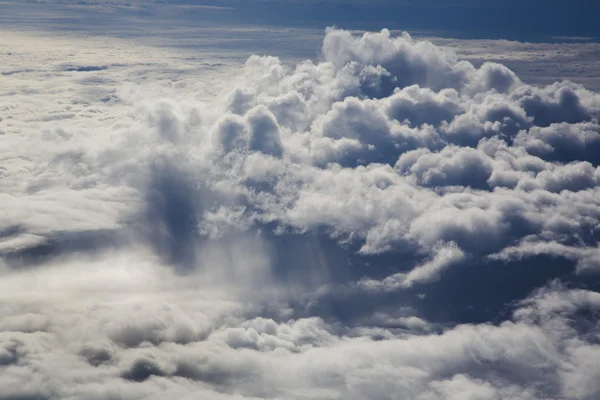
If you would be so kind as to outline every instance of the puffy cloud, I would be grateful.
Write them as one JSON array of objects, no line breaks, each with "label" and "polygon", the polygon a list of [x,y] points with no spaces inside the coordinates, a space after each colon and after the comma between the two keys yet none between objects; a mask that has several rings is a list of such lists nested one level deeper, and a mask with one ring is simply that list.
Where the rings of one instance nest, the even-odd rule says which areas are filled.
[{"label": "puffy cloud", "polygon": [[535,124],[539,126],[548,126],[554,123],[564,122],[573,123],[584,122],[590,120],[592,116],[588,110],[582,105],[578,94],[573,89],[568,86],[559,86],[555,85],[549,90],[536,92],[536,91],[529,92],[525,90],[520,100],[523,107],[527,114],[533,118]]},{"label": "puffy cloud", "polygon": [[399,157],[395,167],[401,171],[415,176],[418,184],[422,186],[450,186],[454,185],[479,189],[485,188],[492,172],[492,165],[486,155],[472,148],[461,148],[447,145],[441,152],[431,153],[426,149],[413,151],[405,153]]},{"label": "puffy cloud", "polygon": [[532,127],[529,131],[520,133],[515,139],[516,143],[525,148],[530,154],[555,161],[569,162],[576,161],[590,161],[595,165],[599,165],[597,154],[598,147],[600,142],[600,132],[598,132],[598,124],[590,123],[570,124],[564,123],[554,124],[548,127]]},{"label": "puffy cloud", "polygon": [[393,86],[403,87],[415,84],[439,90],[439,89],[458,86],[464,83],[466,76],[475,69],[470,63],[458,61],[452,53],[447,53],[428,42],[414,42],[410,36],[406,34],[397,38],[392,38],[389,31],[385,29],[378,33],[367,33],[357,39],[349,32],[341,30],[329,29],[328,33],[323,42],[323,55],[326,61],[332,62],[336,68],[341,68],[353,62],[365,65],[381,66],[389,72],[390,82]]},{"label": "puffy cloud", "polygon": [[[2,242],[6,252],[44,242],[59,229],[54,221],[34,202],[50,207],[59,190],[45,191],[41,188],[60,187],[69,199],[68,220],[60,230],[123,230],[124,222],[144,218],[135,222],[163,255],[173,262],[192,265],[196,256],[193,245],[205,234],[216,235],[224,229],[252,229],[273,223],[278,231],[304,232],[321,228],[335,239],[359,244],[365,255],[410,248],[418,254],[439,241],[456,244],[466,253],[491,254],[530,236],[571,245],[595,227],[597,201],[589,203],[583,216],[568,211],[564,200],[583,204],[597,189],[598,171],[593,149],[597,139],[598,95],[568,82],[537,88],[525,84],[503,65],[485,63],[478,68],[425,41],[418,41],[405,34],[394,38],[388,30],[356,36],[342,30],[328,29],[323,44],[323,62],[306,61],[290,68],[275,57],[252,56],[226,94],[209,103],[166,99],[162,88],[159,95],[140,92],[145,89],[128,84],[116,92],[122,103],[136,107],[131,120],[105,138],[87,144],[63,128],[46,131],[41,137],[56,149],[46,169],[29,169],[25,192],[16,177],[25,164],[7,163],[6,202],[15,210],[3,223],[5,230],[20,227],[18,236],[11,234]],[[39,141],[39,134],[31,131],[25,135],[8,135],[6,141]],[[76,73],[106,74],[107,68],[89,68]],[[24,147],[22,157],[46,161]],[[107,206],[106,196],[113,192],[114,207]],[[76,213],[78,196],[86,210]],[[29,206],[23,208],[16,196],[22,196]],[[98,196],[97,212],[89,199]],[[126,154],[134,142],[139,151]],[[542,222],[538,215],[554,216]]]},{"label": "puffy cloud", "polygon": [[[51,293],[38,294],[36,299],[20,295],[17,291],[3,291],[2,300],[11,300],[12,308],[2,309],[3,318],[21,318],[23,324],[4,327],[2,332],[0,392],[4,397],[145,398],[204,395],[213,398],[255,398],[282,397],[319,398],[346,395],[356,399],[396,397],[400,393],[402,398],[445,399],[462,397],[466,393],[474,398],[508,398],[512,397],[589,399],[594,397],[600,389],[591,375],[597,365],[596,329],[593,317],[600,303],[596,292],[567,289],[556,283],[539,290],[520,304],[510,320],[497,324],[469,324],[446,327],[435,333],[423,332],[425,322],[416,317],[393,319],[380,314],[375,316],[387,324],[388,328],[343,330],[318,318],[278,320],[256,316],[258,311],[244,305],[244,301],[204,286],[201,280],[175,277],[146,262],[143,268],[144,275],[157,277],[150,292],[146,285],[135,285],[135,275],[127,282],[128,292],[115,292],[108,288],[88,293],[84,302],[66,302],[81,287],[70,278],[64,263],[53,272],[62,275],[60,298]],[[100,266],[108,270],[103,279],[113,279],[119,262],[106,256]],[[393,326],[410,327],[414,331],[396,330]],[[36,316],[24,313],[25,309],[36,310]]]},{"label": "puffy cloud", "polygon": [[[555,398],[588,399],[598,397],[597,292],[552,283],[524,298],[513,298],[498,320],[459,324],[453,321],[430,321],[419,305],[444,287],[446,275],[459,275],[472,289],[490,265],[527,282],[526,262],[564,262],[579,275],[597,271],[600,210],[598,147],[600,95],[566,81],[543,87],[528,86],[503,64],[485,63],[478,67],[426,41],[384,31],[357,36],[347,31],[327,29],[320,60],[288,65],[276,57],[253,56],[220,83],[221,96],[206,90],[176,58],[172,71],[155,59],[148,65],[136,63],[137,53],[109,65],[103,57],[60,60],[62,45],[32,67],[24,56],[2,98],[1,175],[0,256],[0,398],[250,398],[453,399]],[[36,86],[27,74],[47,64],[57,80]],[[575,273],[562,278],[578,282]]]}]

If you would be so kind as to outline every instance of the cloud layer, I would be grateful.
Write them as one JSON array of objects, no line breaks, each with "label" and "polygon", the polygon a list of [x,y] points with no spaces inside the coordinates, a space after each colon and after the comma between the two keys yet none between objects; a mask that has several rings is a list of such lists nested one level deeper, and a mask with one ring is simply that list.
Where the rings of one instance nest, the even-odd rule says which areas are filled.
[{"label": "cloud layer", "polygon": [[[251,56],[242,69],[221,65],[228,78],[208,86],[196,76],[213,68],[160,65],[169,56],[138,47],[109,60],[77,54],[62,62],[60,43],[34,54],[16,50],[3,74],[9,84],[2,94],[0,194],[4,212],[0,216],[0,398],[45,399],[239,398],[462,399],[594,399],[600,394],[597,314],[600,302],[593,280],[600,267],[597,241],[600,234],[600,95],[566,80],[542,87],[528,85],[503,64],[485,63],[478,67],[431,43],[384,31],[357,36],[345,30],[327,29],[319,62],[304,61],[290,67],[274,56]],[[458,323],[459,318],[429,319],[427,300],[441,287],[455,292],[456,275],[475,293],[483,270],[501,269],[515,281],[524,281],[531,264],[542,281],[502,305],[509,309],[501,320]],[[563,282],[584,276],[590,284],[587,289]],[[29,79],[33,74],[50,78],[43,85]],[[561,279],[552,267],[565,264]],[[136,62],[143,54],[148,64]]]}]

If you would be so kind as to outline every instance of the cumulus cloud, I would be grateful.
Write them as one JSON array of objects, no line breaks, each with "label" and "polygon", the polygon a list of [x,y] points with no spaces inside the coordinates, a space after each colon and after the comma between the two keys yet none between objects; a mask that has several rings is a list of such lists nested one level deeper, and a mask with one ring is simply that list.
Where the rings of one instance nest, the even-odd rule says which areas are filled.
[{"label": "cumulus cloud", "polygon": [[[102,57],[61,60],[61,41],[42,55],[23,54],[8,76],[9,89],[2,95],[0,195],[4,211],[0,216],[0,398],[206,398],[497,399],[512,398],[591,399],[598,396],[597,293],[590,289],[574,288],[555,280],[506,306],[512,311],[501,321],[429,321],[418,305],[436,291],[426,292],[429,285],[444,285],[447,274],[460,274],[466,282],[492,264],[521,279],[519,265],[542,258],[568,263],[571,273],[590,274],[599,271],[597,241],[600,234],[600,167],[598,161],[600,95],[566,80],[544,87],[529,86],[504,65],[485,63],[478,67],[431,43],[385,30],[358,35],[332,28],[326,31],[320,60],[289,65],[272,56],[253,56],[219,83],[220,95],[195,81],[195,72],[176,58],[172,72],[157,57],[148,64],[137,63],[139,49],[110,64]],[[336,296],[347,319],[322,311],[327,296]],[[29,77],[40,69],[56,79],[40,86]],[[36,66],[28,65],[29,57],[38,57]]]}]

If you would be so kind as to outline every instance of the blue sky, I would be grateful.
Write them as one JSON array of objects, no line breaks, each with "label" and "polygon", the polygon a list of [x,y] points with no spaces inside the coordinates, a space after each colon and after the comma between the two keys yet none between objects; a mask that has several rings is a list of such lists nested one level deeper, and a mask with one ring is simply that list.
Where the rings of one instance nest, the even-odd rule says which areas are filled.
[{"label": "blue sky", "polygon": [[[122,14],[149,18],[159,10],[189,20],[196,20],[245,24],[324,28],[333,24],[348,29],[360,29],[379,30],[383,25],[389,29],[420,30],[439,32],[463,38],[484,38],[546,41],[555,36],[590,37],[597,38],[599,33],[595,19],[600,7],[594,0],[577,0],[570,2],[560,0],[544,1],[542,5],[536,0],[516,1],[488,1],[470,0],[449,2],[436,0],[424,1],[378,1],[365,3],[358,1],[259,1],[224,0],[208,1],[150,1],[146,2],[126,1],[51,1],[45,2],[23,2],[3,1],[20,7],[34,7],[42,9],[48,6],[76,6],[80,11],[87,10],[93,13],[101,9],[113,9]],[[221,12],[216,12],[205,7],[222,7]]]}]

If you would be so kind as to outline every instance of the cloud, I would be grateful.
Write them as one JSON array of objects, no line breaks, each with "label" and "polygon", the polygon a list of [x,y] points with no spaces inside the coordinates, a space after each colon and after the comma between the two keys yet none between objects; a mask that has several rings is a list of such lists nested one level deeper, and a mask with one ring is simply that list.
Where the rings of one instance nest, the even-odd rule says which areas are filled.
[{"label": "cloud", "polygon": [[[511,319],[500,324],[470,324],[448,327],[437,333],[421,332],[423,321],[415,317],[397,321],[379,315],[390,327],[369,330],[365,327],[339,332],[339,328],[318,318],[279,320],[257,316],[259,311],[222,292],[204,287],[201,280],[177,277],[161,271],[162,267],[132,259],[146,278],[144,284],[135,284],[135,273],[125,282],[126,265],[106,255],[98,266],[104,272],[99,277],[114,280],[114,273],[119,272],[121,285],[128,287],[127,291],[96,290],[87,293],[83,302],[64,301],[77,294],[67,268],[78,268],[64,263],[53,270],[63,278],[56,281],[60,295],[37,293],[36,298],[24,296],[17,291],[3,290],[3,300],[11,299],[14,308],[4,310],[1,355],[3,373],[0,379],[1,394],[6,397],[144,398],[158,396],[209,396],[213,398],[241,398],[286,397],[319,398],[346,395],[352,398],[389,398],[390,394],[402,393],[403,398],[445,399],[469,395],[492,399],[518,395],[533,398],[593,398],[600,389],[588,372],[596,365],[593,316],[573,318],[583,312],[597,313],[599,301],[595,292],[567,289],[556,283],[541,289],[518,305]],[[416,331],[396,330],[391,327],[400,323]],[[23,280],[31,281],[32,276],[21,276]],[[385,333],[386,339],[375,340]],[[150,276],[156,279],[148,286]],[[14,276],[8,284],[16,284]]]},{"label": "cloud", "polygon": [[[253,398],[450,399],[547,398],[592,399],[598,395],[597,292],[575,286],[580,275],[595,276],[600,221],[599,166],[595,150],[599,139],[600,95],[568,81],[542,87],[530,86],[504,65],[487,63],[477,66],[427,41],[383,31],[357,35],[337,29],[326,30],[321,59],[290,65],[273,56],[251,56],[242,68],[225,68],[228,77],[209,89],[196,81],[200,71],[166,50],[164,57],[149,48],[148,63],[136,61],[143,53],[124,44],[120,59],[106,63],[106,51],[61,60],[63,42],[48,40],[48,52],[23,55],[6,77],[10,87],[2,98],[1,172],[0,263],[0,398]],[[444,301],[444,293],[480,289],[490,268],[500,269],[514,281],[536,283],[500,309],[488,310],[495,319],[461,323],[452,319],[428,320],[425,301]],[[542,259],[553,263],[546,274],[531,280],[525,267]],[[469,307],[487,308],[493,301],[483,298]],[[568,271],[555,281],[559,263],[566,263]],[[46,84],[31,78],[52,75]]]},{"label": "cloud", "polygon": [[[3,244],[16,248],[32,240],[42,242],[61,231],[129,231],[129,225],[147,232],[146,237],[171,263],[193,265],[197,256],[193,244],[202,241],[202,234],[219,236],[221,231],[259,229],[270,224],[281,232],[306,232],[321,229],[338,241],[360,246],[362,254],[380,254],[400,249],[423,255],[438,242],[456,244],[462,251],[480,256],[495,253],[526,238],[572,245],[592,243],[588,233],[597,223],[597,201],[589,201],[597,189],[598,167],[592,150],[598,136],[598,95],[568,81],[541,88],[529,86],[503,65],[487,63],[477,67],[428,42],[415,40],[406,34],[394,38],[388,30],[356,36],[346,31],[328,29],[323,44],[323,62],[306,61],[290,68],[275,57],[252,56],[225,95],[207,103],[188,98],[185,102],[165,98],[166,87],[156,95],[130,84],[112,92],[121,103],[105,106],[107,112],[133,106],[135,111],[109,135],[86,142],[81,139],[90,135],[76,119],[81,135],[61,127],[49,127],[42,133],[4,135],[11,146],[31,143],[22,149],[22,159],[31,160],[25,191],[15,178],[25,163],[7,163],[6,203],[14,210],[3,223],[5,229],[20,226],[21,237],[7,237]],[[58,203],[68,204],[60,224],[44,210],[59,207]],[[56,149],[47,160],[34,149],[41,140]],[[111,68],[86,68],[74,72],[105,75]],[[568,210],[567,200],[573,204],[588,208],[583,214]],[[21,117],[23,127],[30,127],[31,119]]]},{"label": "cloud", "polygon": [[369,290],[376,290],[380,288],[387,291],[391,291],[410,287],[416,283],[427,283],[439,279],[441,272],[453,264],[458,263],[464,260],[465,255],[454,243],[450,243],[448,246],[439,248],[433,258],[421,265],[416,266],[408,273],[399,273],[387,277],[382,281],[365,280],[358,283]]}]

